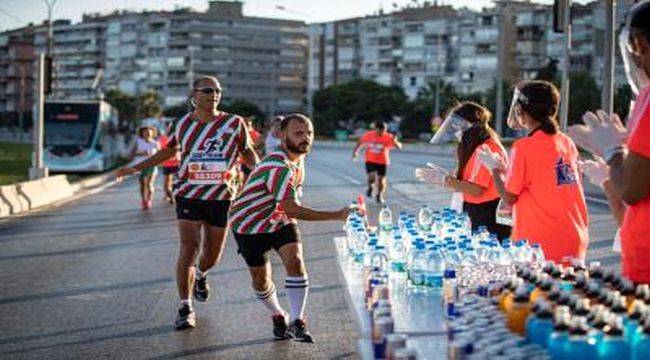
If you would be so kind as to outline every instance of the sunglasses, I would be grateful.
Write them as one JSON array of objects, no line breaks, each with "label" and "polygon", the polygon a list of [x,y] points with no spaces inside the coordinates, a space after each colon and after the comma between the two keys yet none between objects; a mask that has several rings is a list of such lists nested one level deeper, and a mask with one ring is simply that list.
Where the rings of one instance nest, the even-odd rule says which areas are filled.
[{"label": "sunglasses", "polygon": [[217,94],[221,93],[221,89],[220,88],[210,87],[202,87],[200,88],[196,88],[195,91],[197,91],[203,94],[209,95],[210,94],[216,93]]}]

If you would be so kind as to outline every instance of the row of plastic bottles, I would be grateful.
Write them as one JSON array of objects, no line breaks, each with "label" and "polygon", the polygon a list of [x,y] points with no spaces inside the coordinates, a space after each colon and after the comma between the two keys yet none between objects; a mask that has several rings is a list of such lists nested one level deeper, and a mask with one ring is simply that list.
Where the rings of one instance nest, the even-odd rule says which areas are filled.
[{"label": "row of plastic bottles", "polygon": [[486,285],[496,280],[504,280],[513,273],[513,264],[521,264],[539,266],[544,262],[543,252],[538,245],[530,245],[523,240],[513,244],[508,240],[501,243],[482,226],[473,234],[468,214],[460,214],[450,209],[432,212],[425,204],[420,210],[416,221],[415,216],[404,212],[400,213],[397,225],[393,224],[391,210],[386,206],[379,213],[377,231],[372,231],[362,216],[351,216],[346,225],[348,252],[358,266],[375,267],[395,273],[404,273],[412,286],[425,292],[429,289],[442,289],[445,270],[452,270],[456,273],[460,286],[465,287],[481,284]]},{"label": "row of plastic bottles", "polygon": [[550,263],[542,270],[533,271],[525,268],[519,269],[514,277],[507,282],[502,292],[495,298],[498,307],[506,317],[506,325],[512,331],[526,337],[529,343],[533,343],[546,348],[553,359],[650,359],[650,287],[646,284],[641,284],[635,287],[629,280],[605,271],[596,263],[592,264],[589,269],[582,267],[573,267],[563,268]]}]

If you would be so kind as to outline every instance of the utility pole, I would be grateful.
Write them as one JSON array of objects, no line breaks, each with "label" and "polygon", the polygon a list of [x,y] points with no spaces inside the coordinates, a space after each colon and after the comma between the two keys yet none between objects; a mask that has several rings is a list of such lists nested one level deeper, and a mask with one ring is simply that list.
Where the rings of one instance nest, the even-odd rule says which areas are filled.
[{"label": "utility pole", "polygon": [[48,169],[44,166],[43,155],[44,110],[45,84],[45,55],[41,53],[38,57],[38,74],[37,101],[36,105],[37,113],[35,118],[35,122],[33,126],[33,153],[32,166],[29,170],[29,179],[39,179],[48,176]]},{"label": "utility pole", "polygon": [[606,24],[604,40],[605,40],[604,49],[604,56],[603,87],[601,102],[601,108],[611,115],[613,112],[614,86],[614,66],[615,54],[614,50],[615,38],[615,33],[614,29],[616,6],[616,0],[604,0],[605,4],[605,8]]},{"label": "utility pole", "polygon": [[503,13],[504,11],[504,5],[502,1],[497,2],[498,20],[497,62],[496,91],[495,131],[501,136],[503,135],[503,66],[504,62],[503,55],[505,34],[504,33],[504,26],[506,18]]},{"label": "utility pole", "polygon": [[557,9],[559,10],[558,19],[561,23],[564,34],[563,59],[561,86],[560,119],[561,130],[565,132],[568,125],[568,118],[570,86],[570,82],[569,78],[570,68],[571,36],[571,0],[555,0],[558,2]]},{"label": "utility pole", "polygon": [[[54,6],[57,0],[43,0],[47,8],[48,19],[47,40],[47,45],[46,56],[51,59],[53,55],[54,42],[53,29],[53,24],[52,15]],[[55,67],[53,63],[51,71],[54,72]],[[51,78],[56,78],[55,74],[48,75],[53,77]],[[50,96],[54,96],[51,93]]]}]

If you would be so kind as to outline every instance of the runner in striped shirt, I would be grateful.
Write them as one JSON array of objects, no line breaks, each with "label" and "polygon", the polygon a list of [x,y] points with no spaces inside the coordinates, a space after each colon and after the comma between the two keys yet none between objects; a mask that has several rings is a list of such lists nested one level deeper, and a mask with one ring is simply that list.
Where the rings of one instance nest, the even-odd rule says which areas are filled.
[{"label": "runner in striped shirt", "polygon": [[[176,199],[176,209],[181,243],[177,266],[177,281],[181,303],[175,327],[179,330],[195,326],[195,316],[189,295],[192,288],[194,297],[198,301],[206,301],[209,295],[209,287],[207,283],[207,271],[214,266],[221,256],[225,243],[230,203],[234,198],[237,191],[235,181],[238,163],[237,159],[241,156],[245,164],[252,168],[257,163],[258,159],[249,140],[246,124],[240,116],[230,114],[217,110],[221,95],[221,87],[216,77],[204,76],[195,81],[190,99],[196,110],[186,115],[172,125],[166,147],[153,156],[133,166],[120,169],[117,174],[119,178],[159,164],[172,157],[179,151],[181,156],[178,179],[174,187],[174,195]],[[194,266],[199,250],[201,255],[196,266]],[[205,233],[205,238],[201,242],[201,233]]]},{"label": "runner in striped shirt", "polygon": [[[308,285],[308,280],[303,260],[301,239],[296,220],[318,221],[327,220],[345,220],[351,208],[345,207],[337,211],[318,211],[299,205],[299,195],[304,175],[301,164],[304,157],[310,151],[313,140],[313,127],[310,119],[301,114],[292,114],[283,119],[280,125],[281,148],[267,155],[251,173],[242,191],[234,203],[231,212],[232,225],[239,252],[247,263],[253,281],[253,287],[258,297],[270,311],[273,319],[273,330],[276,340],[289,338],[304,342],[314,342],[307,329],[304,314]],[[283,261],[287,276],[285,286],[290,308],[290,325],[287,324],[286,313],[279,304],[267,254],[273,248]]]}]

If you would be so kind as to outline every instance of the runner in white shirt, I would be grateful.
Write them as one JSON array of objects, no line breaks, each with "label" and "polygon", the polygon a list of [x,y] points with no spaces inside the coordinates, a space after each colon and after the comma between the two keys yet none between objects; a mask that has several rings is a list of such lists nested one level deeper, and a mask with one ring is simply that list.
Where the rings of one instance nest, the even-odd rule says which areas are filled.
[{"label": "runner in white shirt", "polygon": [[[133,164],[137,164],[157,152],[160,148],[158,141],[156,139],[157,131],[155,127],[146,125],[144,125],[138,128],[138,136],[135,141],[131,150],[130,155]],[[156,173],[157,172],[155,166],[141,171],[140,172],[139,180],[140,182],[140,189],[142,209],[147,210],[151,208],[153,199],[154,189],[154,181]]]}]

